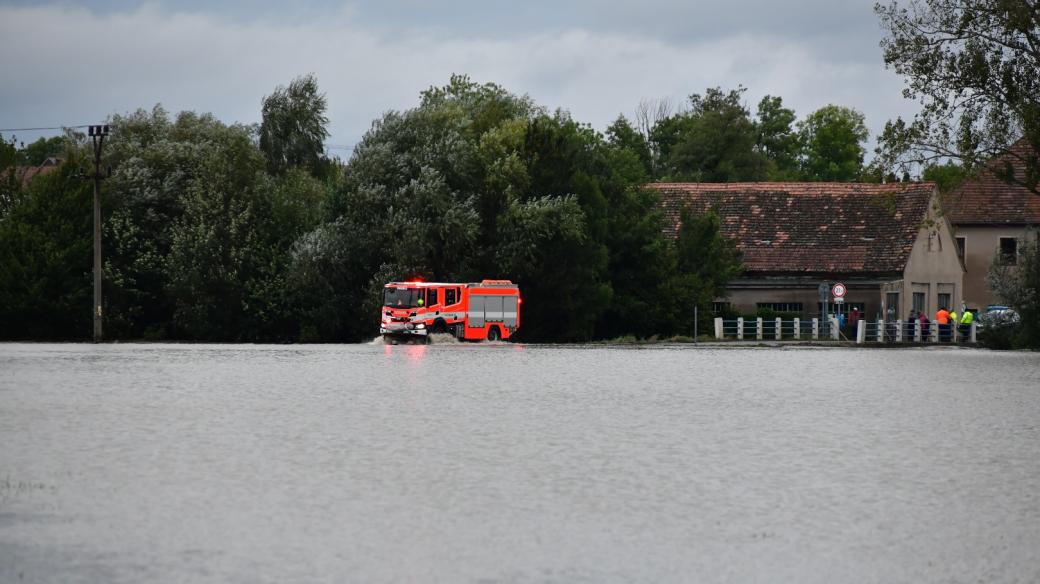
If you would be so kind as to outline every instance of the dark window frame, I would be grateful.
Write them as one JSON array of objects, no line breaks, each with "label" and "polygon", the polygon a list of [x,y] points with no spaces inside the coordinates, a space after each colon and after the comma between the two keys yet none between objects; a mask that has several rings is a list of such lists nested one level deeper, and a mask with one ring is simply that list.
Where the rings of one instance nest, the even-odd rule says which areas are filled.
[{"label": "dark window frame", "polygon": [[[1018,249],[1018,238],[1014,237],[999,237],[998,242],[998,252],[1001,264],[1006,265],[1017,265]],[[1006,249],[1005,242],[1011,243],[1010,249]]]}]

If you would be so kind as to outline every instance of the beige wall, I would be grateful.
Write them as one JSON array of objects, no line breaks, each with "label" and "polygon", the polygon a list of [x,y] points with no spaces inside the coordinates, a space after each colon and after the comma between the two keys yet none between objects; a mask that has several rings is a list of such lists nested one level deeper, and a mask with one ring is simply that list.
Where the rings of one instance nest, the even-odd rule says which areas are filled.
[{"label": "beige wall", "polygon": [[912,294],[915,290],[925,292],[925,312],[931,320],[939,307],[938,296],[940,292],[949,293],[952,297],[952,305],[946,308],[954,308],[959,312],[964,298],[964,270],[958,255],[956,242],[953,238],[953,231],[947,219],[936,212],[937,207],[932,204],[927,219],[920,229],[906,266],[900,292],[900,304],[898,318],[906,319],[912,307]]},{"label": "beige wall", "polygon": [[1031,235],[1031,230],[1024,226],[980,226],[960,225],[955,227],[955,236],[965,238],[965,262],[966,272],[964,278],[964,302],[971,308],[985,309],[987,305],[1001,303],[990,290],[986,280],[987,275],[999,247],[999,238],[1004,237],[1013,237],[1022,240]]}]

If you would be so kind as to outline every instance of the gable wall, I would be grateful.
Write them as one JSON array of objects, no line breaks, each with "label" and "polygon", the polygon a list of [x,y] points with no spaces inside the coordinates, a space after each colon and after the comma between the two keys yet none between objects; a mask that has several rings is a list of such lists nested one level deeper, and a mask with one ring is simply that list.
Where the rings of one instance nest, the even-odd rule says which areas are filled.
[{"label": "gable wall", "polygon": [[946,292],[952,294],[952,308],[960,311],[964,296],[964,272],[949,222],[939,211],[937,200],[933,200],[933,204],[929,205],[927,217],[920,228],[905,269],[901,286],[892,290],[900,292],[898,318],[905,319],[912,308],[913,292],[925,293],[925,312],[930,320],[939,308],[939,292]]}]

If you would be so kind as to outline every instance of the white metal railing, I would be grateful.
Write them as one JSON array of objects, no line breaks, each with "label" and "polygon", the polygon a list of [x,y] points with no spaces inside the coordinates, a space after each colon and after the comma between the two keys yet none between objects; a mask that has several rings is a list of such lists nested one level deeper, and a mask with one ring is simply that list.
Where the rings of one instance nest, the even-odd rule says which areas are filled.
[{"label": "white metal railing", "polygon": [[[839,340],[843,337],[836,318],[818,319],[765,319],[761,318],[747,319],[743,318],[729,319],[718,317],[715,321],[715,339],[759,340]],[[969,325],[939,325],[935,323],[924,325],[917,321],[905,322],[900,320],[892,321],[877,320],[873,321],[861,320],[851,327],[857,344],[872,343],[890,343],[894,344],[927,343],[940,344],[977,343],[977,324],[973,322]]]}]

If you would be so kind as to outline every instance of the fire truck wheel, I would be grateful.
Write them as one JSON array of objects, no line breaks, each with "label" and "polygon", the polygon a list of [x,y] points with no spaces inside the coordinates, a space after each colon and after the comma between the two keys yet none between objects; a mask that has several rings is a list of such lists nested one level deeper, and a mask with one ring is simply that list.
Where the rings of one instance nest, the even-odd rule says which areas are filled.
[{"label": "fire truck wheel", "polygon": [[438,334],[447,332],[447,326],[443,319],[437,319],[430,328],[430,333]]},{"label": "fire truck wheel", "polygon": [[500,331],[497,327],[493,326],[488,330],[487,339],[490,341],[497,341],[501,339],[501,335]]}]

